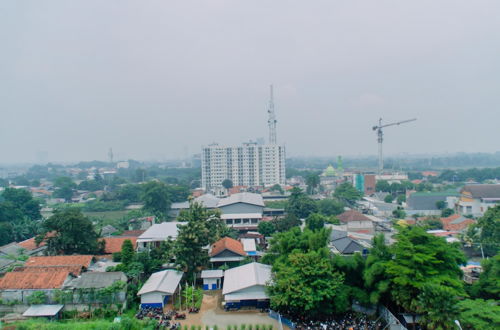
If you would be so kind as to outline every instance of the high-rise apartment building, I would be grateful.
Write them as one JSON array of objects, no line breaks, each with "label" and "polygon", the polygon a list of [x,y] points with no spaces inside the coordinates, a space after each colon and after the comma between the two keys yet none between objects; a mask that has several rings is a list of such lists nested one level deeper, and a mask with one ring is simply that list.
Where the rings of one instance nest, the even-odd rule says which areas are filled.
[{"label": "high-rise apartment building", "polygon": [[203,148],[201,157],[202,165],[202,186],[206,189],[221,187],[222,183],[225,179],[230,179],[235,186],[265,186],[285,183],[285,150],[284,146],[273,144],[263,145],[251,142],[238,146],[222,146],[215,143]]}]

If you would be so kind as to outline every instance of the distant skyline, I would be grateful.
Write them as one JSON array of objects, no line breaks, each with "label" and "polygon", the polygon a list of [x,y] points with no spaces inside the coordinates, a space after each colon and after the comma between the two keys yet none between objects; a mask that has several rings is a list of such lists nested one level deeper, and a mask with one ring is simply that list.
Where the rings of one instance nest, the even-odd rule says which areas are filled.
[{"label": "distant skyline", "polygon": [[227,0],[197,1],[186,0],[137,2],[128,0],[96,1],[2,1],[0,5],[0,163],[71,162],[107,159],[108,149],[113,148],[115,159],[161,160],[181,158],[201,151],[202,146],[215,142],[234,145],[268,135],[266,108],[270,84],[274,84],[278,142],[286,145],[288,156],[375,156],[377,151],[376,134],[371,128],[381,116],[386,123],[417,117],[417,122],[385,130],[384,154],[441,154],[461,152],[496,152],[500,150],[500,62],[497,57],[500,52],[500,2],[492,0],[392,1],[361,2],[326,0],[308,2],[289,0],[239,2]]}]

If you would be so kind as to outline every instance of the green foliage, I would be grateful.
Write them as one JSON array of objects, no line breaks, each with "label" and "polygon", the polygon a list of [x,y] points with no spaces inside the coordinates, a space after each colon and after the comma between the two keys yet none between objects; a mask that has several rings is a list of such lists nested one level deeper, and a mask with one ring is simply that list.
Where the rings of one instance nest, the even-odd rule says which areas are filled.
[{"label": "green foliage", "polygon": [[446,209],[442,209],[441,213],[441,217],[448,217],[454,214],[454,210],[449,208],[444,208]]},{"label": "green foliage", "polygon": [[446,206],[446,202],[442,200],[436,202],[436,206],[439,210],[443,210]]},{"label": "green foliage", "polygon": [[294,187],[288,200],[288,204],[286,208],[286,212],[295,216],[298,218],[306,218],[308,215],[317,211],[317,207],[315,202],[310,198],[302,192],[301,188]]},{"label": "green foliage", "polygon": [[269,208],[286,209],[288,204],[288,201],[286,200],[281,200],[277,201],[265,201],[265,206]]},{"label": "green foliage", "polygon": [[443,227],[443,226],[442,222],[438,219],[434,219],[430,218],[432,219],[424,220],[423,225],[426,230],[431,230],[442,229]]},{"label": "green foliage", "polygon": [[43,291],[34,291],[29,297],[28,295],[27,302],[31,305],[43,304],[46,302],[47,298],[47,296],[45,292]]},{"label": "green foliage", "polygon": [[378,180],[376,183],[375,190],[378,192],[391,192],[391,187],[390,183],[386,180]]},{"label": "green foliage", "polygon": [[98,236],[90,220],[81,213],[80,209],[76,208],[69,208],[62,210],[56,210],[50,218],[43,222],[42,231],[36,238],[37,244],[45,240],[47,248],[46,252],[50,255],[67,254],[98,254],[102,252],[104,247],[102,243],[98,242]]},{"label": "green foliage", "polygon": [[301,220],[296,216],[292,213],[293,214],[289,214],[285,215],[287,216],[274,218],[271,222],[274,226],[275,230],[278,232],[283,232],[288,230],[294,227],[300,226],[301,224]]},{"label": "green foliage", "polygon": [[334,197],[335,197],[341,201],[348,205],[354,205],[354,203],[362,198],[363,194],[356,189],[352,184],[345,182],[347,183],[343,183],[336,188],[334,193]]},{"label": "green foliage", "polygon": [[78,188],[80,190],[90,191],[92,192],[102,190],[104,189],[105,184],[101,177],[99,175],[100,180],[85,180],[79,183]]},{"label": "green foliage", "polygon": [[398,195],[397,198],[397,203],[401,205],[404,202],[406,202],[406,195],[402,194],[400,195]]},{"label": "green foliage", "polygon": [[394,196],[390,194],[386,195],[384,198],[384,202],[387,203],[392,203],[394,199]]},{"label": "green foliage", "polygon": [[459,302],[458,306],[460,313],[458,319],[460,322],[463,329],[496,329],[500,328],[500,308],[498,301],[477,299],[474,300],[466,299]]},{"label": "green foliage", "polygon": [[121,249],[121,261],[124,265],[128,265],[133,261],[135,260],[135,252],[134,247],[131,240],[127,239],[125,241],[124,239]]},{"label": "green foliage", "polygon": [[500,245],[500,205],[488,209],[485,213],[483,217],[479,218],[477,223],[472,225],[472,231],[476,232],[473,236],[474,242],[481,243],[483,247],[484,251],[488,256],[492,256],[496,255],[499,251]]},{"label": "green foliage", "polygon": [[395,210],[393,210],[392,214],[394,218],[399,219],[405,219],[406,217],[406,213],[402,207],[398,206]]},{"label": "green foliage", "polygon": [[500,254],[498,254],[494,257],[489,259],[483,259],[482,264],[483,270],[478,281],[473,284],[470,291],[472,297],[476,298],[500,300]]},{"label": "green foliage", "polygon": [[431,282],[424,285],[421,292],[418,297],[417,308],[422,314],[422,323],[426,325],[427,328],[434,329],[454,329],[455,327],[454,320],[459,316],[459,309],[457,305],[458,300],[457,298],[456,291],[452,288]]},{"label": "green foliage", "polygon": [[314,194],[319,186],[320,182],[320,178],[318,174],[314,173],[311,173],[313,174],[309,174],[306,178],[307,192],[309,194]]},{"label": "green foliage", "polygon": [[217,239],[217,237],[212,237],[207,224],[212,215],[200,204],[195,202],[190,204],[190,208],[179,216],[179,220],[187,223],[183,225],[178,225],[179,231],[178,236],[176,240],[174,249],[176,258],[176,263],[179,269],[187,273],[187,279],[192,279],[194,274],[207,264],[208,260],[208,253],[205,247],[210,244],[212,239]]},{"label": "green foliage", "polygon": [[[19,210],[22,214],[32,220],[37,220],[41,218],[40,209],[39,203],[35,200],[30,192],[23,189],[7,188],[3,191],[2,196],[4,202],[8,202],[12,203],[12,206]],[[1,218],[0,217],[0,221],[6,221]]]},{"label": "green foliage", "polygon": [[275,264],[273,268],[275,272],[272,285],[268,289],[271,299],[271,305],[274,310],[290,312],[294,314],[314,318],[332,314],[336,311],[335,299],[344,280],[342,275],[334,271],[333,267],[327,257],[329,252],[325,247],[316,251],[312,251],[305,253],[296,251],[290,254],[285,262],[281,263]]},{"label": "green foliage", "polygon": [[83,205],[82,210],[86,212],[95,212],[116,211],[123,210],[125,207],[125,203],[120,201],[109,201],[94,200],[87,202]]},{"label": "green foliage", "polygon": [[135,203],[140,202],[140,198],[143,190],[142,185],[136,184],[128,184],[119,188],[116,192],[116,198],[119,200],[124,201],[127,203]]},{"label": "green foliage", "polygon": [[340,202],[337,200],[331,198],[328,198],[320,200],[317,203],[317,212],[323,215],[327,216],[338,215],[344,212],[344,205]]},{"label": "green foliage", "polygon": [[284,191],[280,184],[276,184],[272,186],[269,190],[271,191],[280,193],[282,196],[284,193]]},{"label": "green foliage", "polygon": [[326,217],[322,215],[317,213],[313,213],[307,217],[305,222],[308,229],[312,230],[313,231],[319,230],[323,228],[326,221]]},{"label": "green foliage", "polygon": [[161,182],[150,181],[144,185],[143,192],[141,199],[144,204],[144,209],[153,213],[161,218],[166,218],[168,212],[170,208],[171,202],[170,190],[169,190],[167,185]]},{"label": "green foliage", "polygon": [[[448,295],[457,296],[464,295],[461,271],[459,265],[465,263],[465,258],[457,245],[448,244],[444,239],[427,234],[422,227],[411,226],[406,228],[400,228],[396,238],[397,242],[390,247],[385,246],[382,236],[377,236],[374,240],[374,246],[371,250],[367,260],[365,275],[366,284],[371,292],[371,302],[376,303],[380,301],[385,302],[389,301],[398,305],[410,312],[424,312],[430,315],[443,306],[427,304],[423,306],[421,301],[427,301]],[[436,291],[438,286],[440,291]],[[426,292],[424,296],[424,287]]]},{"label": "green foliage", "polygon": [[276,233],[276,228],[273,222],[265,221],[261,221],[258,225],[258,232],[266,237],[267,237],[271,236],[275,231]]}]

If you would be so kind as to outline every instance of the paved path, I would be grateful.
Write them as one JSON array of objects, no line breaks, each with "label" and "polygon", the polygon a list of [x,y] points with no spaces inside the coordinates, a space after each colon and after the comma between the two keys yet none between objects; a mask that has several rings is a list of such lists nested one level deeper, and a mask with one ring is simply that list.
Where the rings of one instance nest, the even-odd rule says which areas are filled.
[{"label": "paved path", "polygon": [[191,314],[186,314],[187,316],[186,320],[180,320],[181,326],[188,325],[189,328],[191,325],[212,326],[217,325],[220,330],[225,330],[228,325],[252,324],[253,328],[257,325],[272,325],[274,330],[280,330],[278,322],[270,317],[269,317],[267,313],[261,313],[257,310],[241,311],[235,311],[227,312],[222,309],[219,302],[221,298],[220,292],[211,292],[207,294],[204,294],[201,308],[199,313]]}]

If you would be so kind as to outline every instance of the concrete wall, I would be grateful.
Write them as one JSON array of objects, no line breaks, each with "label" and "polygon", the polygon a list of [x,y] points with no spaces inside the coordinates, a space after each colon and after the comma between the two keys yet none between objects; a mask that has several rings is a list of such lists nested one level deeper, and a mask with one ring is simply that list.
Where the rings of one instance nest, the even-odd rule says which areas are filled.
[{"label": "concrete wall", "polygon": [[[51,304],[56,303],[55,296],[57,290],[0,290],[0,299],[5,302],[19,302],[23,304],[28,304],[28,297],[35,292],[40,291],[44,292],[47,297],[47,303]],[[76,304],[89,302],[92,303],[100,303],[95,296],[93,299],[92,296],[86,293],[82,298],[79,297],[77,289],[73,293],[73,301],[68,303]],[[126,300],[126,291],[123,291],[115,293],[114,302],[117,303],[124,303]],[[70,292],[65,290],[64,292]]]},{"label": "concrete wall", "polygon": [[146,293],[142,295],[141,296],[141,304],[160,303],[164,302],[163,301],[163,296],[164,298],[165,294],[158,292],[149,292],[151,293]]}]

